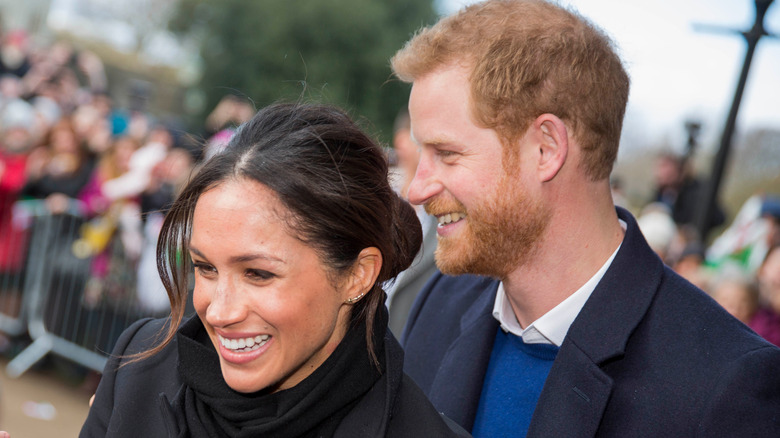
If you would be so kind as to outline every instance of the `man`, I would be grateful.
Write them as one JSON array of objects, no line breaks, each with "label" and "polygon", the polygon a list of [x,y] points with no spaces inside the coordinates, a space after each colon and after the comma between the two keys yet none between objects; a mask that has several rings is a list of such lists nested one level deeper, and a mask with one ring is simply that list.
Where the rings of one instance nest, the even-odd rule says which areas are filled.
[{"label": "man", "polygon": [[673,219],[678,226],[690,233],[695,233],[699,240],[706,240],[707,235],[710,230],[722,224],[725,220],[725,216],[721,206],[716,204],[707,221],[705,234],[698,237],[699,231],[695,229],[700,201],[705,194],[706,186],[693,172],[690,160],[686,157],[667,152],[659,155],[655,163],[654,174],[656,187],[654,201],[666,205],[669,209]]},{"label": "man", "polygon": [[[396,336],[400,337],[407,320],[411,307],[420,291],[427,281],[436,271],[434,260],[434,253],[437,243],[436,230],[437,224],[434,218],[426,214],[421,207],[417,207],[418,216],[420,220],[423,232],[423,241],[420,249],[410,267],[399,275],[393,282],[386,287],[387,295],[387,304],[389,311],[389,327]],[[399,190],[400,195],[406,199],[409,185],[416,171],[417,164],[419,160],[419,150],[412,140],[410,133],[410,121],[408,111],[404,108],[396,117],[394,129],[393,146],[397,156],[400,173]]]},{"label": "man", "polygon": [[409,104],[413,137],[421,149],[421,158],[408,197],[439,219],[436,262],[440,269],[417,298],[405,330],[406,372],[420,385],[438,409],[480,437],[526,436],[780,436],[780,352],[727,314],[705,294],[665,267],[643,239],[634,219],[626,210],[614,208],[608,179],[616,156],[630,81],[608,39],[582,17],[541,0],[496,0],[474,5],[420,32],[391,60],[396,76],[413,84]]}]

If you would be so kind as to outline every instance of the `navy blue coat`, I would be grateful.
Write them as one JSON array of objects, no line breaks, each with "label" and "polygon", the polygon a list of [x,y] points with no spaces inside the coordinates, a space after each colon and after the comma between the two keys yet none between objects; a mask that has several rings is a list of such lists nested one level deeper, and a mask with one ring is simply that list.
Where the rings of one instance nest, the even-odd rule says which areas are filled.
[{"label": "navy blue coat", "polygon": [[[631,214],[618,208],[618,216],[628,224],[624,241],[614,260],[570,328],[548,376],[530,424],[528,437],[627,437],[631,436],[780,437],[780,351],[727,313],[707,295],[668,269],[648,246]],[[437,273],[425,287],[412,309],[402,342],[406,352],[404,370],[414,379],[439,410],[471,431],[498,323],[491,315],[498,282],[484,277],[470,276],[451,277]]]}]

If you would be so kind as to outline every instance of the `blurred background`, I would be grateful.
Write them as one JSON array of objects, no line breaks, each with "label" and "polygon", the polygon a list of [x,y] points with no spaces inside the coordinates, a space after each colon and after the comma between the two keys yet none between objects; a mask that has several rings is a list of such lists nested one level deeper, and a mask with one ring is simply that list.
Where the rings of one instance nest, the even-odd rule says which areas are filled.
[{"label": "blurred background", "polygon": [[[259,107],[281,98],[310,98],[338,103],[360,117],[379,138],[389,145],[395,113],[406,101],[408,88],[390,76],[387,60],[415,29],[470,2],[462,0],[394,1],[321,0],[275,2],[236,0],[29,0],[24,2],[0,0],[4,29],[25,29],[33,47],[64,39],[77,48],[96,52],[105,63],[109,91],[118,107],[128,110],[140,109],[181,122],[188,132],[197,132],[218,102],[227,94],[240,95]],[[643,154],[662,149],[683,154],[687,136],[685,122],[701,123],[695,167],[705,173],[720,139],[741,69],[746,45],[742,37],[706,28],[716,26],[737,31],[749,30],[756,10],[752,0],[611,1],[607,0],[562,0],[604,29],[615,40],[633,81],[617,175],[625,180],[628,197],[639,205],[651,196],[648,181],[652,176]],[[779,165],[780,154],[775,153],[780,119],[780,42],[777,38],[763,38],[756,51],[740,109],[733,149],[745,151],[728,168],[762,170],[742,172],[743,176],[761,177]],[[725,179],[724,203],[738,208],[740,199],[757,188],[755,181],[746,182],[748,187],[734,187],[739,176],[731,174]],[[780,32],[780,6],[768,10],[764,24],[769,32]]]},{"label": "blurred background", "polygon": [[[387,148],[391,164],[398,164],[392,149],[398,112],[407,105],[409,87],[392,77],[388,60],[416,30],[469,3],[457,0],[0,0],[0,367],[0,429],[9,429],[15,438],[77,434],[106,357],[122,328],[139,317],[167,314],[167,298],[157,277],[153,254],[164,210],[200,162],[222,149],[236,127],[259,108],[280,99],[325,101],[344,107]],[[763,268],[780,239],[780,39],[764,35],[756,46],[722,172],[714,170],[748,47],[742,34],[755,25],[755,0],[561,0],[598,25],[613,39],[633,81],[613,183],[615,201],[636,214],[648,240],[669,265],[717,298],[721,286],[738,282],[751,310],[738,316],[775,343],[780,343],[780,267]],[[769,6],[763,21],[767,34],[780,33],[780,7],[769,0],[757,0]],[[713,207],[700,224],[703,197],[714,172],[721,178]]]}]

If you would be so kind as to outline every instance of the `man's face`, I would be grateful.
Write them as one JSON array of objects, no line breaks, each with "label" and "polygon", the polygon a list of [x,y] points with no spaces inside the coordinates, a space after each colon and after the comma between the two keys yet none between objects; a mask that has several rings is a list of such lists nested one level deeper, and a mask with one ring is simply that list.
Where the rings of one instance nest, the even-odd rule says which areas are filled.
[{"label": "man's face", "polygon": [[[415,81],[413,85],[409,104],[413,138],[422,150],[415,177],[409,189],[409,198],[412,203],[424,205],[428,213],[437,217],[439,222],[436,261],[440,270],[447,274],[469,273],[504,278],[528,259],[545,228],[549,215],[538,197],[527,190],[528,185],[524,183],[522,149],[528,141],[522,138],[510,146],[516,149],[505,156],[503,144],[494,130],[477,126],[471,117],[468,69],[461,67],[450,67],[436,70]],[[513,158],[508,172],[504,170],[503,160]]]},{"label": "man's face", "polygon": [[11,127],[5,131],[2,137],[2,143],[5,147],[7,151],[13,154],[19,154],[25,152],[31,146],[32,138],[28,131],[26,129],[17,127]]}]

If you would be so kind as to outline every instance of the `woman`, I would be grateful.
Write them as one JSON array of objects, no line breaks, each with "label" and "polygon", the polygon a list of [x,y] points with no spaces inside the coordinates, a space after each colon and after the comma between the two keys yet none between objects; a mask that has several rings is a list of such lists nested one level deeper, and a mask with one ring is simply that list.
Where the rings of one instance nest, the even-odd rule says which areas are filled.
[{"label": "woman", "polygon": [[56,123],[49,132],[46,144],[33,150],[28,161],[28,181],[22,192],[22,196],[46,200],[47,205],[54,214],[61,213],[65,210],[69,198],[74,200],[90,179],[95,164],[89,157],[85,146],[79,138],[70,119],[65,118]]},{"label": "woman", "polygon": [[[345,114],[331,107],[278,104],[264,109],[240,128],[226,150],[209,160],[179,196],[164,221],[158,248],[158,264],[171,301],[171,318],[164,320],[141,320],[123,334],[106,368],[81,436],[306,437],[430,437],[469,436],[437,412],[418,388],[402,371],[402,349],[388,331],[382,284],[410,265],[421,240],[420,226],[413,209],[394,194],[387,181],[387,165],[382,151]],[[183,318],[187,295],[189,266],[179,262],[187,254],[194,268],[193,302],[198,316]]]}]

